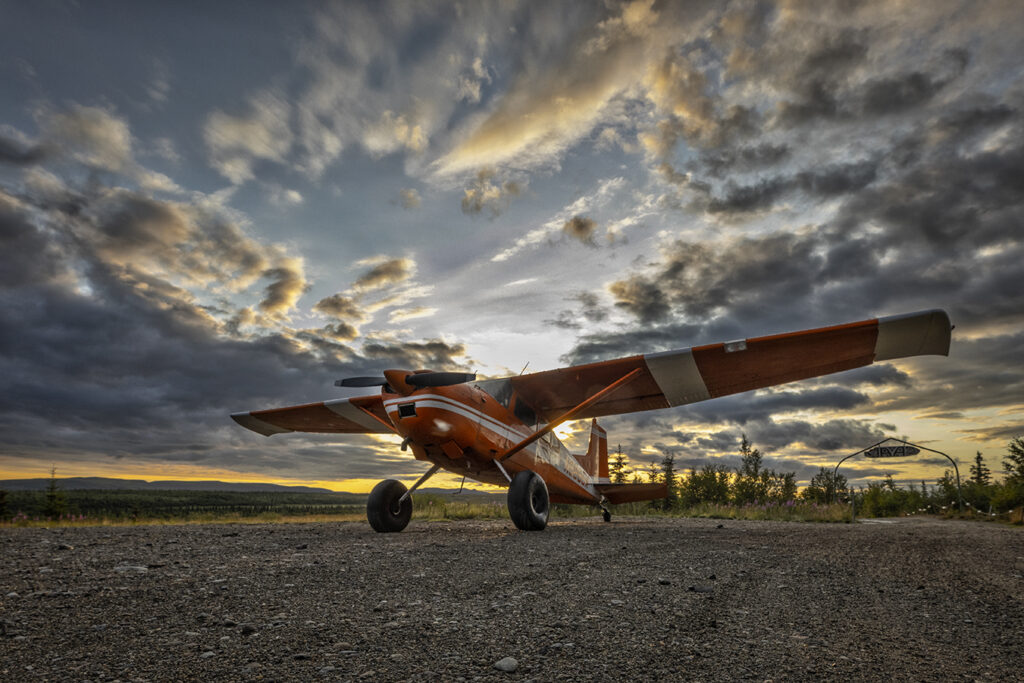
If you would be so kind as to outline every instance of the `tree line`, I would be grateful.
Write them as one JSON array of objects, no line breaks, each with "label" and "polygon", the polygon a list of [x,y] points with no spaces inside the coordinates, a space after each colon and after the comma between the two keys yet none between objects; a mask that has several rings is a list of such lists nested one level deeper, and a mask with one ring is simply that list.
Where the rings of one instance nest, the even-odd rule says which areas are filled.
[{"label": "tree line", "polygon": [[[851,486],[846,477],[830,468],[821,467],[806,486],[798,490],[795,472],[778,472],[764,466],[762,454],[743,433],[739,447],[740,465],[734,469],[714,462],[679,473],[674,455],[668,454],[658,463],[653,463],[645,469],[631,470],[626,456],[619,450],[609,462],[610,479],[615,483],[667,483],[669,497],[651,504],[667,511],[681,511],[704,504],[745,506],[796,503],[801,502],[822,505],[853,502],[863,516],[890,516],[923,512],[940,512],[959,502],[955,476],[948,470],[932,485],[923,482],[900,487],[889,474],[881,481],[858,487]],[[1009,442],[1002,464],[1007,476],[996,481],[981,452],[977,452],[967,480],[961,483],[963,499],[968,507],[983,513],[1005,513],[1024,505],[1024,438],[1018,437]]]}]

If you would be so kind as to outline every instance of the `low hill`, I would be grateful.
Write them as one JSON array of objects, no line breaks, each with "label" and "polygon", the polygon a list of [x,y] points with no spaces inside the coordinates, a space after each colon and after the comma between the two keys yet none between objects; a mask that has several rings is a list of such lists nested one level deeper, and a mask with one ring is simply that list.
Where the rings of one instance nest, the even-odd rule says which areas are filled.
[{"label": "low hill", "polygon": [[[207,491],[312,493],[333,493],[330,489],[302,486],[289,486],[265,483],[207,481],[184,481],[162,480],[157,481],[96,477],[70,477],[56,479],[59,487],[64,490],[162,490]],[[33,479],[20,479],[0,480],[0,489],[10,491],[30,491],[47,490],[50,478],[35,478]]]}]

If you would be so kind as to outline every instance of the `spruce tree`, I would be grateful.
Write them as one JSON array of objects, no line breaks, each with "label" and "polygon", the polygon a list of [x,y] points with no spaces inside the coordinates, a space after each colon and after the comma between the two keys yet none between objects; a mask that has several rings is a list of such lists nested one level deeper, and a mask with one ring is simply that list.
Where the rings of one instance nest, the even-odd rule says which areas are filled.
[{"label": "spruce tree", "polygon": [[1016,437],[1007,445],[1008,457],[1003,460],[1003,465],[1008,474],[1008,478],[1011,482],[1024,484],[1024,438],[1020,437]]},{"label": "spruce tree", "polygon": [[669,510],[677,499],[678,479],[674,465],[675,459],[675,455],[667,454],[662,461],[661,479],[667,484],[668,494],[664,500],[664,509]]},{"label": "spruce tree", "polygon": [[974,465],[970,467],[971,476],[971,480],[979,486],[985,486],[991,483],[991,471],[985,464],[981,452],[977,451]]},{"label": "spruce tree", "polygon": [[620,484],[627,482],[627,477],[630,471],[626,466],[627,462],[626,457],[621,451],[621,445],[617,447],[617,451],[609,466],[610,479],[613,483]]},{"label": "spruce tree", "polygon": [[65,499],[64,492],[60,489],[56,475],[56,466],[51,467],[51,474],[46,493],[46,499],[43,512],[46,517],[57,519],[63,514],[65,507]]}]

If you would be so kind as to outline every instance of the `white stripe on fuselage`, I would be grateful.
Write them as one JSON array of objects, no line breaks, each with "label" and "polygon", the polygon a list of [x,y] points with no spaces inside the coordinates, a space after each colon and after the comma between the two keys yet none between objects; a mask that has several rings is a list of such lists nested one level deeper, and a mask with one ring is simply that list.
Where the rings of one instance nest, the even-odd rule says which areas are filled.
[{"label": "white stripe on fuselage", "polygon": [[[515,443],[528,437],[533,433],[519,428],[513,428],[466,404],[448,397],[434,394],[418,394],[418,395],[392,399],[382,402],[393,423],[398,424],[398,405],[412,403],[419,407],[444,410],[472,420],[495,435]],[[592,486],[591,477],[553,434],[548,434],[525,450],[556,468],[564,475],[596,498],[601,497]],[[537,443],[544,443],[547,447],[547,454],[537,453]]]}]

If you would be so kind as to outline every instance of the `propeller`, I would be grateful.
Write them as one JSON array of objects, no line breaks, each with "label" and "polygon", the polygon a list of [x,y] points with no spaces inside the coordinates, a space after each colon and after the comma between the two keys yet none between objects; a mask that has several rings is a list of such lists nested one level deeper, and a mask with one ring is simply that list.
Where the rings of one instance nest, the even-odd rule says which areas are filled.
[{"label": "propeller", "polygon": [[473,373],[449,372],[432,372],[427,372],[412,374],[408,375],[405,380],[409,385],[420,387],[436,387],[454,385],[475,380],[477,374]]},{"label": "propeller", "polygon": [[340,387],[363,387],[382,386],[388,382],[384,377],[365,377],[353,377],[336,380],[334,384]]},{"label": "propeller", "polygon": [[[411,386],[420,387],[437,387],[454,385],[475,380],[476,373],[422,371],[408,374],[404,378],[405,382]],[[388,382],[387,378],[382,376],[363,376],[346,378],[335,381],[335,386],[343,387],[358,388],[378,386],[386,386]]]}]

